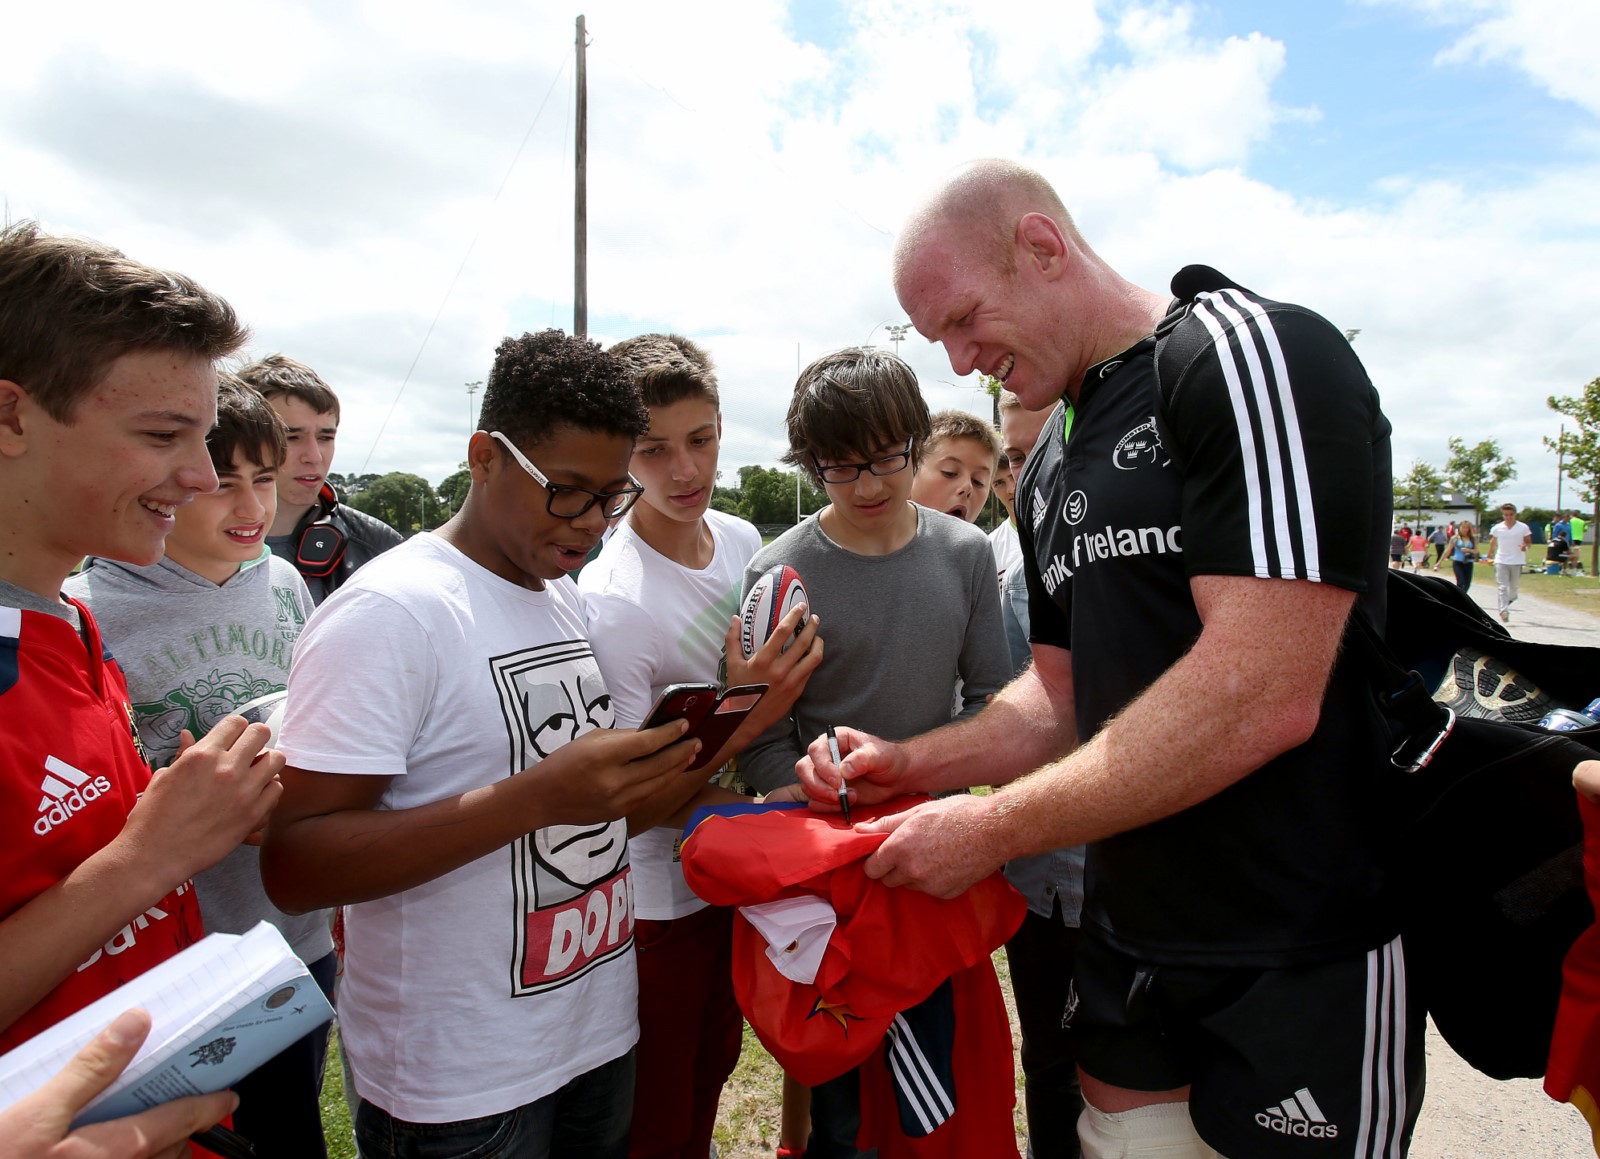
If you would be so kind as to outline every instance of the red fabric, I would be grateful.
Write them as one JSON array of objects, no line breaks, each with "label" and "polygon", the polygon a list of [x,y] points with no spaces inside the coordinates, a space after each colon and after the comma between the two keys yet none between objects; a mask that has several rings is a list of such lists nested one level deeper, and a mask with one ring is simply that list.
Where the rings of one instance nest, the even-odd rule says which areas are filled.
[{"label": "red fabric", "polygon": [[720,1093],[741,1054],[743,1021],[734,997],[731,973],[732,910],[708,907],[670,921],[637,919],[633,931],[638,964],[640,1035],[636,1050],[636,1077],[629,1159],[704,1159],[710,1152]]},{"label": "red fabric", "polygon": [[[992,965],[987,961],[952,976],[956,1014],[956,1036],[953,1057],[956,1069],[957,1113],[938,1129],[923,1137],[908,1137],[900,1124],[885,1042],[860,1069],[862,1122],[858,1138],[860,1147],[876,1147],[878,1159],[915,1159],[1017,1156],[1013,1115],[1016,1094],[1008,1016]],[[1004,1065],[997,1060],[1002,1050],[1008,1061]]]},{"label": "red fabric", "polygon": [[[1544,1085],[1546,1092],[1557,1101],[1572,1102],[1584,1112],[1594,1130],[1596,1150],[1600,1155],[1600,1036],[1600,925],[1592,925],[1575,943],[1563,963],[1563,987]],[[1584,868],[1587,890],[1596,910],[1600,914],[1600,805],[1578,794],[1585,835]]]},{"label": "red fabric", "polygon": [[[95,622],[85,607],[75,603],[85,625],[82,638],[66,621],[42,612],[0,608],[0,917],[11,915],[116,837],[150,776],[134,727],[125,682],[117,664],[106,655]],[[0,1052],[5,1052],[198,940],[204,931],[193,889],[186,883],[137,916],[0,1036]]]},{"label": "red fabric", "polygon": [[[882,1155],[1015,1155],[1011,1112],[1015,1096],[1009,1026],[989,955],[1017,930],[1027,909],[1024,901],[998,872],[951,901],[909,889],[894,889],[867,878],[862,864],[886,837],[855,832],[839,816],[818,814],[806,808],[733,806],[702,811],[681,849],[685,878],[698,895],[715,905],[746,905],[810,894],[828,899],[839,919],[813,984],[794,983],[780,974],[767,957],[765,941],[742,915],[735,919],[733,950],[734,987],[741,1009],[762,1042],[789,1075],[813,1087],[863,1063],[863,1146],[894,1147]],[[882,1055],[883,1035],[896,1014],[919,1003],[952,975],[958,994],[958,1111],[928,1136],[912,1140],[902,1134]],[[882,806],[856,809],[855,820],[868,820],[919,805],[927,798],[905,797]]]}]

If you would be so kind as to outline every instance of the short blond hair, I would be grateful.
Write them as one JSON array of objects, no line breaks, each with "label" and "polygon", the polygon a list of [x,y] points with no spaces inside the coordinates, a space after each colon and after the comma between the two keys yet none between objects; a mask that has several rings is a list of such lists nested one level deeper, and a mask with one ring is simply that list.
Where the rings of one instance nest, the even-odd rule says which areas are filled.
[{"label": "short blond hair", "polygon": [[940,442],[952,439],[969,439],[987,448],[990,454],[998,460],[1001,450],[999,434],[990,423],[966,411],[954,409],[937,412],[931,416],[927,446],[930,453]]}]

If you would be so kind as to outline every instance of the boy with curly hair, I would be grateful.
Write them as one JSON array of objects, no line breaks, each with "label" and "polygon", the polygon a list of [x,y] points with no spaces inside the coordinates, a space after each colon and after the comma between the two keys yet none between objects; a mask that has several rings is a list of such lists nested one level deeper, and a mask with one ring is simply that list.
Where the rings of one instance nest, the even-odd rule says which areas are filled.
[{"label": "boy with curly hair", "polygon": [[637,1031],[632,885],[623,818],[661,792],[688,794],[697,742],[683,742],[681,721],[642,731],[620,730],[588,638],[583,600],[569,576],[641,490],[627,472],[633,445],[650,420],[624,365],[592,343],[549,330],[500,343],[468,450],[470,493],[456,516],[368,563],[321,606],[296,647],[283,735],[286,792],[263,849],[263,875],[274,902],[290,912],[344,904],[347,954],[339,998],[342,1038],[361,1098],[355,1128],[363,1157],[517,1154],[617,1157],[626,1155]]}]

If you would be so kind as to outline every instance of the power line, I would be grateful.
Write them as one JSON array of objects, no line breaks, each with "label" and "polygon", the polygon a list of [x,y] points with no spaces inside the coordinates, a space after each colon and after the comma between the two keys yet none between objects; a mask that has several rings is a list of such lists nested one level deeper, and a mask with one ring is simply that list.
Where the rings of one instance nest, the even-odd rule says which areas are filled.
[{"label": "power line", "polygon": [[481,217],[480,222],[424,336],[418,350],[403,379],[363,462],[360,473],[365,473],[387,427],[456,286],[478,243],[495,206],[499,201],[517,166],[524,150],[572,56],[570,51],[562,63],[524,135],[500,183]]}]

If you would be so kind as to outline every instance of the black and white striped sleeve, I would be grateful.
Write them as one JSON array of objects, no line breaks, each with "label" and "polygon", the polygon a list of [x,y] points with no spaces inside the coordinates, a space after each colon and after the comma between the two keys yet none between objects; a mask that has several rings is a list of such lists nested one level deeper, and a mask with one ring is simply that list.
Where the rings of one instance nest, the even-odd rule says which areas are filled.
[{"label": "black and white striped sleeve", "polygon": [[1375,495],[1387,470],[1387,426],[1371,383],[1344,336],[1320,316],[1297,307],[1266,301],[1234,287],[1198,295],[1181,326],[1204,328],[1187,345],[1196,352],[1175,381],[1163,381],[1164,441],[1183,474],[1182,520],[1185,564],[1188,573],[1313,580],[1362,592],[1368,587],[1367,518],[1389,494]]}]

